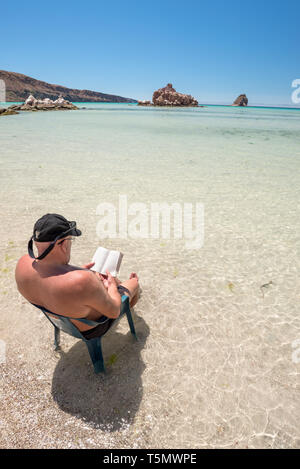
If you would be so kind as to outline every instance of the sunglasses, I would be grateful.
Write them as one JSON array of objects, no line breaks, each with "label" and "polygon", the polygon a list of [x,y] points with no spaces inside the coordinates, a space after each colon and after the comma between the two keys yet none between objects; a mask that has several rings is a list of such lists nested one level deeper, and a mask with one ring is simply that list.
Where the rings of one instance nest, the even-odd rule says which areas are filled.
[{"label": "sunglasses", "polygon": [[72,243],[75,242],[76,238],[74,237],[68,237],[70,238],[66,238],[56,244],[58,245],[62,244],[65,240],[66,241],[70,240]]}]

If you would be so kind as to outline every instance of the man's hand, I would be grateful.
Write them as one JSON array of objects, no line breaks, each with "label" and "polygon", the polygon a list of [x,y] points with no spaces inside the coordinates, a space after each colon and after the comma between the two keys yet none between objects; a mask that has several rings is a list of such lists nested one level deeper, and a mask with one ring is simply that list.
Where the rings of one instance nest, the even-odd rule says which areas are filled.
[{"label": "man's hand", "polygon": [[106,271],[106,275],[102,274],[99,274],[99,276],[101,279],[103,283],[103,284],[107,290],[111,287],[113,286],[117,287],[117,283],[116,280],[107,269]]},{"label": "man's hand", "polygon": [[102,273],[97,273],[103,284],[106,289],[108,289],[108,282],[107,275],[101,274]]},{"label": "man's hand", "polygon": [[95,263],[93,262],[89,262],[91,263],[86,264],[81,267],[83,269],[89,269],[94,266]]},{"label": "man's hand", "polygon": [[[97,272],[91,271],[89,275],[83,275],[84,283],[84,287],[82,290],[82,296],[81,300],[87,305],[95,309],[110,318],[116,319],[120,315],[121,303],[121,297],[118,291],[116,279],[106,270],[106,276]],[[104,288],[98,283],[101,282]]]},{"label": "man's hand", "polygon": [[107,282],[108,288],[112,286],[118,287],[117,286],[116,279],[114,278],[108,270],[106,270],[107,280]]}]

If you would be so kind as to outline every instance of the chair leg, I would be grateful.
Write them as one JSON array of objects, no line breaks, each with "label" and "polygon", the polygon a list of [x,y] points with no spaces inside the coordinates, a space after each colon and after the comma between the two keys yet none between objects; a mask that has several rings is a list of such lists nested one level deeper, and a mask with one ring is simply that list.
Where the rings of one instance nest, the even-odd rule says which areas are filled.
[{"label": "chair leg", "polygon": [[56,326],[54,326],[54,350],[58,350],[60,346],[60,329]]},{"label": "chair leg", "polygon": [[95,373],[104,372],[105,372],[105,368],[104,363],[102,351],[101,340],[100,336],[96,338],[88,340],[85,341],[87,347],[93,364]]},{"label": "chair leg", "polygon": [[128,308],[126,312],[127,318],[129,324],[130,330],[135,339],[138,340],[135,329],[134,325],[130,308]]}]

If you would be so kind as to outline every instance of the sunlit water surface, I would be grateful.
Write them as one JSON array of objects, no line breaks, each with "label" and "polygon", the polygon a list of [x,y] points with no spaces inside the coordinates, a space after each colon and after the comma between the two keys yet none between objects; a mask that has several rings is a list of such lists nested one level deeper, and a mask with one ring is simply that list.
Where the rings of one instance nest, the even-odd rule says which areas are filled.
[{"label": "sunlit water surface", "polygon": [[[90,260],[98,244],[123,251],[124,257],[120,275],[123,279],[133,270],[139,274],[143,293],[135,312],[143,318],[150,331],[140,356],[145,366],[142,376],[142,397],[138,412],[150,416],[149,446],[155,447],[300,447],[300,346],[299,289],[300,112],[296,110],[218,107],[182,109],[156,109],[127,104],[100,104],[86,103],[78,111],[26,113],[0,118],[1,244],[2,270],[1,276],[2,314],[10,314],[14,296],[13,269],[16,258],[24,252],[35,220],[47,212],[61,213],[71,220],[76,220],[83,234],[73,247],[72,262],[81,264]],[[149,211],[153,202],[204,204],[204,239],[202,248],[187,249],[185,239],[174,239],[172,230],[170,239],[132,238],[97,239],[96,227],[101,217],[96,208],[102,202],[113,203],[118,214],[119,195],[126,195],[128,204],[143,203]]]}]

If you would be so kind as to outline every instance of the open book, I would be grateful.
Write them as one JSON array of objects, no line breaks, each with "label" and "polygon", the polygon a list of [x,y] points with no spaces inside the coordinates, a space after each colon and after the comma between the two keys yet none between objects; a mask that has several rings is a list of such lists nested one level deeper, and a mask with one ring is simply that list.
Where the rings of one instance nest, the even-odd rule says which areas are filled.
[{"label": "open book", "polygon": [[118,274],[123,256],[123,253],[113,250],[109,250],[102,247],[98,247],[93,257],[92,262],[96,262],[95,263],[91,270],[96,271],[102,274],[106,274],[106,270],[108,270],[114,278]]}]

